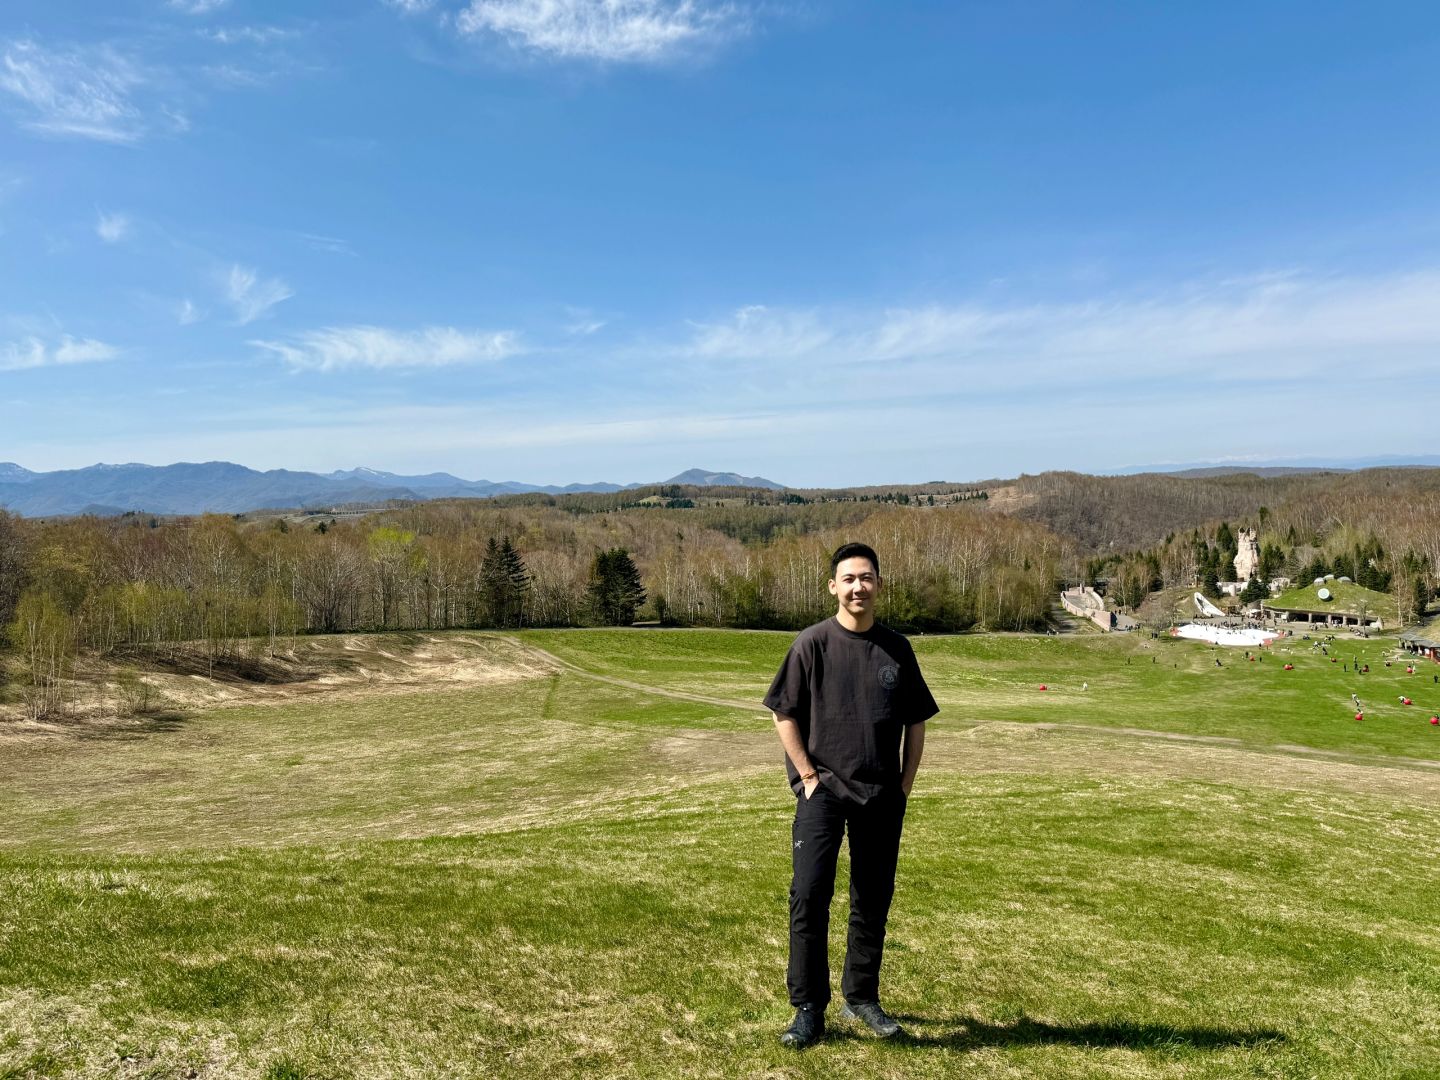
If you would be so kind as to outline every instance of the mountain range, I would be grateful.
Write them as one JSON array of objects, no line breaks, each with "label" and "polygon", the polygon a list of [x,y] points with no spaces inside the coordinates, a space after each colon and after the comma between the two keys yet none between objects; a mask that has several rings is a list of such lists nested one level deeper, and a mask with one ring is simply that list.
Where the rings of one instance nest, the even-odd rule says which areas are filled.
[{"label": "mountain range", "polygon": [[[531,492],[554,494],[619,491],[652,485],[597,482],[562,486],[533,485],[510,481],[466,480],[444,472],[407,476],[363,467],[326,474],[278,469],[261,472],[228,462],[180,463],[162,466],[139,464],[99,464],[82,469],[36,472],[5,461],[0,464],[0,508],[32,518],[89,513],[111,515],[133,510],[157,514],[238,513],[265,508],[326,508],[344,504],[465,497],[476,498]],[[781,490],[784,486],[763,478],[693,469],[658,483],[704,486],[743,486]]]},{"label": "mountain range", "polygon": [[1440,467],[1440,455],[1397,455],[1391,454],[1349,459],[1319,458],[1299,458],[1235,461],[1225,461],[1132,465],[1106,471],[1100,475],[1130,475],[1146,473],[1162,473],[1185,477],[1202,477],[1242,473],[1264,476],[1278,476],[1317,472],[1344,472],[1387,467]]}]

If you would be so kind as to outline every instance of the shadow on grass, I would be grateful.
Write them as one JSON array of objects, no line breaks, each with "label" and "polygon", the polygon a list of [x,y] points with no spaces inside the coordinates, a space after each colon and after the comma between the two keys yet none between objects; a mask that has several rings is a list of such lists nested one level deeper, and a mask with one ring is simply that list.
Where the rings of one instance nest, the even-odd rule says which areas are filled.
[{"label": "shadow on grass", "polygon": [[159,710],[153,712],[131,715],[122,722],[75,724],[72,733],[75,737],[87,741],[108,742],[137,740],[160,734],[171,733],[182,729],[193,719],[193,715],[176,710]]},{"label": "shadow on grass", "polygon": [[963,1016],[935,1017],[896,1014],[896,1019],[908,1023],[951,1026],[952,1030],[936,1035],[908,1033],[901,1038],[905,1044],[919,1046],[943,1046],[956,1049],[1064,1044],[1087,1047],[1111,1047],[1142,1050],[1217,1050],[1285,1043],[1288,1037],[1282,1032],[1269,1029],[1233,1029],[1134,1023],[1119,1021],[1072,1024],[1054,1024],[1025,1017],[1008,1024],[988,1023]]},{"label": "shadow on grass", "polygon": [[[128,655],[149,669],[173,674],[191,676],[198,675],[216,682],[231,684],[287,685],[312,681],[320,676],[320,672],[281,657],[230,655],[211,657],[191,649],[175,648],[169,651],[151,654],[115,654],[123,657]],[[338,657],[334,665],[341,670],[353,669],[357,664],[348,657]]]}]

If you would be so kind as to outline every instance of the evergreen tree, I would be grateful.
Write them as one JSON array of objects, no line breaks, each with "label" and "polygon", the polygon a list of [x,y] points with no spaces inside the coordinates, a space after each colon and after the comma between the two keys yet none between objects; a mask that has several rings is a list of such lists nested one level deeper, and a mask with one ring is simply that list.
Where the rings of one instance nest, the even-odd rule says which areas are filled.
[{"label": "evergreen tree", "polygon": [[[1152,552],[1145,556],[1146,565],[1149,572],[1149,579],[1146,592],[1155,592],[1164,588],[1164,580],[1159,558],[1156,553]],[[1028,559],[1024,569],[1029,570]]]},{"label": "evergreen tree", "polygon": [[1367,588],[1376,589],[1380,587],[1377,582],[1384,575],[1367,559],[1361,559],[1357,558],[1355,578],[1356,583]]},{"label": "evergreen tree", "polygon": [[1433,591],[1422,572],[1413,579],[1413,604],[1415,611],[1415,617],[1417,621],[1423,620]]},{"label": "evergreen tree", "polygon": [[1218,584],[1218,576],[1213,563],[1202,568],[1200,576],[1200,590],[1202,594],[1211,599],[1218,599],[1221,595]]},{"label": "evergreen tree", "polygon": [[591,568],[587,596],[592,615],[604,625],[629,625],[634,622],[636,609],[644,602],[646,594],[641,584],[639,570],[625,548],[615,548],[610,550],[597,552]]},{"label": "evergreen tree", "polygon": [[492,536],[488,541],[481,571],[484,614],[489,625],[504,628],[516,628],[522,624],[525,597],[530,587],[530,578],[522,558],[507,535],[499,542]]},{"label": "evergreen tree", "polygon": [[1384,568],[1384,549],[1377,538],[1373,537],[1366,543],[1356,545],[1354,560],[1356,572],[1354,578],[1357,583],[1377,591],[1390,591],[1392,573]]},{"label": "evergreen tree", "polygon": [[1269,589],[1265,582],[1258,576],[1254,576],[1246,584],[1240,595],[1241,602],[1251,603],[1269,598]]},{"label": "evergreen tree", "polygon": [[1261,548],[1259,563],[1255,576],[1259,577],[1268,582],[1280,574],[1286,563],[1286,555],[1282,548],[1272,543],[1267,543]]}]

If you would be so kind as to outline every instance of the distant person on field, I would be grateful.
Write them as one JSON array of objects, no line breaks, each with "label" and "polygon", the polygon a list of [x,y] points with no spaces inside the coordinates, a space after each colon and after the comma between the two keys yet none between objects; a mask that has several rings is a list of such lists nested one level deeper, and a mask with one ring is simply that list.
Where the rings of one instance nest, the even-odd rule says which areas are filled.
[{"label": "distant person on field", "polygon": [[831,993],[828,954],[829,913],[841,840],[848,831],[851,863],[848,942],[841,988],[845,1003],[840,1016],[864,1022],[877,1036],[892,1037],[902,1029],[879,1005],[879,975],[906,804],[921,759],[926,720],[939,712],[906,638],[874,621],[874,609],[882,584],[878,556],[869,546],[854,543],[842,546],[832,555],[829,591],[839,602],[836,615],[803,631],[793,643],[765,699],[785,753],[790,786],[798,798],[792,832],[793,877],[790,893],[790,945],[787,985],[796,1017],[780,1039],[786,1046],[802,1049],[822,1037]]}]

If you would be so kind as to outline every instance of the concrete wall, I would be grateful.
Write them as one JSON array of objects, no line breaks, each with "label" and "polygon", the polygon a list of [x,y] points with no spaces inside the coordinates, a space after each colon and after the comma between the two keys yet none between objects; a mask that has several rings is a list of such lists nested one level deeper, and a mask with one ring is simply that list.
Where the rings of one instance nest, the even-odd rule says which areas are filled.
[{"label": "concrete wall", "polygon": [[1104,630],[1111,630],[1114,625],[1114,613],[1105,610],[1103,597],[1088,587],[1064,590],[1061,595],[1061,603],[1066,611],[1078,617],[1088,619]]}]

